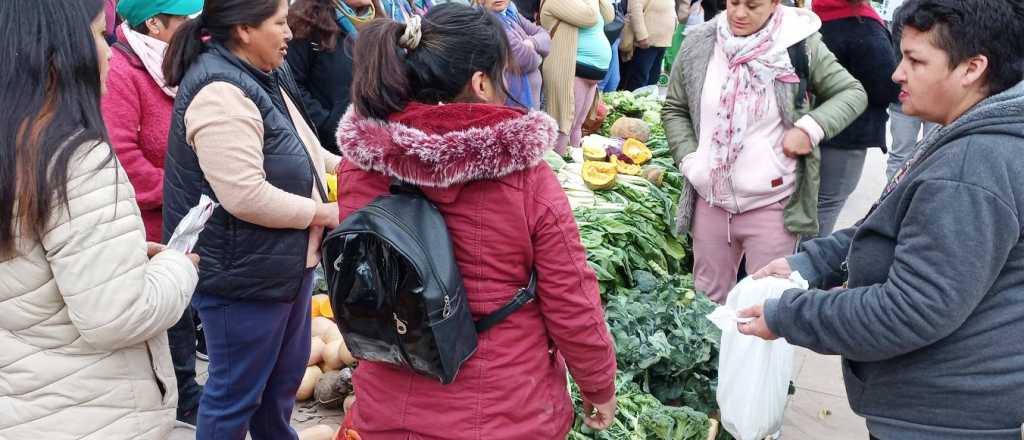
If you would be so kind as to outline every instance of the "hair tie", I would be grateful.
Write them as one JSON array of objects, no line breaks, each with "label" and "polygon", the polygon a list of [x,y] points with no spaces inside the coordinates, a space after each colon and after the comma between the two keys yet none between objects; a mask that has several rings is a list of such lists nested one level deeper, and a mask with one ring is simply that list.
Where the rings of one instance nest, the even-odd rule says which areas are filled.
[{"label": "hair tie", "polygon": [[417,48],[420,42],[422,36],[421,27],[421,17],[417,15],[413,15],[407,19],[404,33],[399,39],[399,46],[409,50],[413,50]]}]

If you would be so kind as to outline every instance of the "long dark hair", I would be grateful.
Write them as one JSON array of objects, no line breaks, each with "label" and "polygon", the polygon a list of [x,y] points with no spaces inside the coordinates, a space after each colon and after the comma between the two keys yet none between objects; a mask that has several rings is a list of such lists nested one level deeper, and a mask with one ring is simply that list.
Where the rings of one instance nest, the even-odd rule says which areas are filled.
[{"label": "long dark hair", "polygon": [[201,16],[183,23],[172,39],[166,52],[163,67],[167,85],[172,87],[179,86],[188,69],[201,53],[206,39],[226,45],[231,42],[233,27],[243,25],[258,26],[278,12],[280,0],[205,0]]},{"label": "long dark hair", "polygon": [[446,3],[432,8],[422,21],[422,36],[418,46],[412,50],[400,48],[399,41],[407,26],[388,19],[377,19],[361,32],[355,46],[352,101],[357,112],[363,116],[381,119],[401,110],[411,101],[433,104],[458,101],[475,72],[485,72],[500,90],[504,90],[503,73],[509,58],[509,46],[503,25],[490,13],[482,9],[451,3]]},{"label": "long dark hair", "polygon": [[[0,255],[10,255],[14,250],[17,229],[23,235],[34,234],[40,237],[44,234],[53,208],[67,206],[68,165],[72,157],[82,148],[94,148],[107,139],[100,108],[101,86],[96,42],[90,27],[92,22],[103,10],[103,0],[2,0],[0,4],[0,27],[4,44],[0,45],[0,77],[4,85],[0,88],[0,102],[8,109],[0,113]],[[114,157],[111,151],[108,161]]]},{"label": "long dark hair", "polygon": [[337,46],[338,39],[342,31],[336,20],[335,7],[332,0],[297,0],[289,10],[288,19],[288,24],[292,31],[295,39],[302,39],[318,44],[321,50],[325,52],[333,52]]}]

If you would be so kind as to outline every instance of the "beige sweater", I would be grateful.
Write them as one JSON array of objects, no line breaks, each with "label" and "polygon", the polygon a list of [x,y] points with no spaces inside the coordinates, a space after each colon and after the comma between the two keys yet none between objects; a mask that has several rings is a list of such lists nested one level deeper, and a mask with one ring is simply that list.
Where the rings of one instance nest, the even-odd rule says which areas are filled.
[{"label": "beige sweater", "polygon": [[[555,33],[552,37],[551,49],[542,66],[544,96],[546,96],[546,110],[558,123],[559,133],[570,134],[575,112],[574,89],[576,58],[578,47],[578,29],[594,26],[598,23],[598,13],[602,16],[606,23],[614,20],[614,10],[608,0],[545,0],[541,6],[540,18],[541,24],[549,32],[557,26]],[[595,111],[597,106],[592,106],[591,112]]]},{"label": "beige sweater", "polygon": [[651,47],[668,47],[672,45],[673,35],[677,22],[677,18],[675,6],[675,0],[630,0],[628,7],[628,15],[627,19],[628,27],[627,32],[632,32],[636,42],[647,38]]},{"label": "beige sweater", "polygon": [[[306,267],[315,267],[319,260],[319,244],[324,234],[323,227],[310,227],[320,200],[319,192],[312,186],[308,197],[292,194],[271,185],[266,179],[263,163],[263,121],[258,107],[237,87],[225,82],[212,82],[200,91],[186,110],[185,121],[187,142],[195,148],[202,171],[224,209],[241,220],[268,228],[285,229],[310,229],[310,242]],[[313,130],[308,126],[295,105],[284,92],[289,112],[302,140],[315,164],[319,164],[322,171],[333,173],[342,158],[323,149]],[[320,182],[327,181],[322,173]]]}]

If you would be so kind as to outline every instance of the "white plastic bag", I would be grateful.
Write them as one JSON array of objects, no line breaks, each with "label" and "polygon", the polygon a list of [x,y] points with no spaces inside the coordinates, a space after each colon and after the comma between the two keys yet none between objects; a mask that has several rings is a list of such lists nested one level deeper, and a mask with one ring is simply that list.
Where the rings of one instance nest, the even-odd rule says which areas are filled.
[{"label": "white plastic bag", "polygon": [[717,398],[724,428],[739,440],[760,440],[779,431],[782,425],[793,364],[794,348],[782,338],[769,342],[756,337],[740,334],[737,329],[737,323],[743,318],[736,318],[736,313],[743,309],[763,303],[767,299],[780,297],[784,291],[796,288],[806,289],[809,284],[795,271],[788,279],[770,277],[757,280],[748,277],[740,282],[729,294],[726,305],[718,308],[707,317],[723,331],[719,356]]},{"label": "white plastic bag", "polygon": [[203,230],[207,221],[219,205],[203,193],[198,204],[194,207],[182,218],[168,242],[167,247],[185,253],[190,253],[198,240],[200,234]]}]

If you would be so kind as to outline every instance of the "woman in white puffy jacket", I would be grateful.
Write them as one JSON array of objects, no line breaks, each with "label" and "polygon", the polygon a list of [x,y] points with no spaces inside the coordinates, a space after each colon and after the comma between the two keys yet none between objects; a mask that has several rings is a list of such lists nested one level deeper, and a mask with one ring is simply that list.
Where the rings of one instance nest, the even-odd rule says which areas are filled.
[{"label": "woman in white puffy jacket", "polygon": [[133,189],[107,142],[99,105],[110,52],[104,37],[103,0],[3,0],[0,4],[0,25],[7,39],[0,47],[0,100],[6,108],[0,115],[0,439],[71,439],[136,440],[188,438],[189,427],[175,426],[176,386],[165,331],[180,318],[197,283],[196,257],[148,244]]}]

